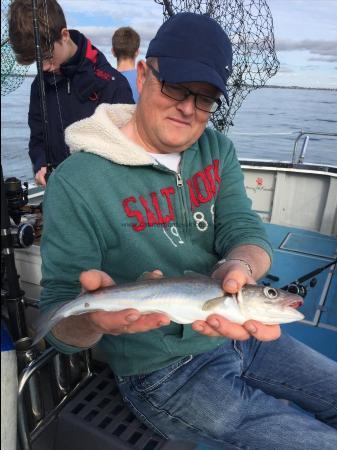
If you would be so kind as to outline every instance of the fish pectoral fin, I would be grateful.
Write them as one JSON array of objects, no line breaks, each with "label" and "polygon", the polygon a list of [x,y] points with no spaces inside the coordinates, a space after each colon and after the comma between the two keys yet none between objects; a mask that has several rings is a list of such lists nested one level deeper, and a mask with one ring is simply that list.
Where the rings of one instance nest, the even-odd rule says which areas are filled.
[{"label": "fish pectoral fin", "polygon": [[203,304],[202,309],[204,311],[206,311],[214,309],[219,306],[224,302],[224,297],[218,297],[208,300]]}]

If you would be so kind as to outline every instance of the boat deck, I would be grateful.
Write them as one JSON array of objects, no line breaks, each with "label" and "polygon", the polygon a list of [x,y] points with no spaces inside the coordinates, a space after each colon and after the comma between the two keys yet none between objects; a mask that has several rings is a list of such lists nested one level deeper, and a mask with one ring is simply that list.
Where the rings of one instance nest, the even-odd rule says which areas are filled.
[{"label": "boat deck", "polygon": [[[337,237],[329,236],[316,232],[291,227],[272,224],[266,224],[267,232],[275,250],[273,263],[268,275],[262,282],[269,282],[275,287],[283,287],[320,268],[336,260],[337,254]],[[305,317],[304,322],[284,325],[283,329],[315,349],[337,361],[337,265],[334,264],[303,283],[307,291],[304,304],[301,309]]]}]

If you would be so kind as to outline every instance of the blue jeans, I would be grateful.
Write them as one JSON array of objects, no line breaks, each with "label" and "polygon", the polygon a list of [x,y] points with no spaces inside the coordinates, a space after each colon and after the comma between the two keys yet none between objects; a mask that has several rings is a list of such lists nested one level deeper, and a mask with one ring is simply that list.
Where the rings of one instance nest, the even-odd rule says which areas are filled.
[{"label": "blue jeans", "polygon": [[[279,340],[268,342],[260,342],[252,338],[247,341],[228,341],[214,350],[194,357],[188,356],[173,365],[146,375],[117,377],[117,382],[125,401],[140,419],[162,436],[169,439],[200,442],[223,449],[278,450],[337,450],[337,364],[284,333]],[[305,412],[279,399],[287,399],[309,412]]]}]

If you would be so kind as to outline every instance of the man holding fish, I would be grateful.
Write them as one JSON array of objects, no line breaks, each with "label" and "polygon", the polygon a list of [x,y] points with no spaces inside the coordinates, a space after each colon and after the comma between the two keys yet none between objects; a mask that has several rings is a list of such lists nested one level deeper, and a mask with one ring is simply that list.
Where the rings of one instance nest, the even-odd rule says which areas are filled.
[{"label": "man holding fish", "polygon": [[[270,268],[272,251],[260,219],[252,210],[243,185],[243,178],[232,142],[216,131],[206,128],[210,116],[227,97],[226,84],[232,68],[232,50],[228,37],[215,21],[206,16],[184,13],[173,16],[161,26],[149,47],[146,61],[139,61],[137,83],[140,97],[137,105],[100,105],[93,116],[71,125],[66,131],[66,140],[72,154],[50,177],[44,200],[44,230],[41,248],[43,267],[41,307],[44,313],[38,337],[46,333],[50,343],[67,354],[98,344],[114,372],[123,397],[137,415],[166,438],[208,443],[218,448],[278,449],[335,449],[337,444],[337,364],[280,332],[279,323],[300,319],[301,315],[290,307],[299,305],[298,299],[276,289],[253,286]],[[277,398],[290,399],[317,417],[312,417],[281,402]],[[76,298],[82,286],[88,292]]]}]

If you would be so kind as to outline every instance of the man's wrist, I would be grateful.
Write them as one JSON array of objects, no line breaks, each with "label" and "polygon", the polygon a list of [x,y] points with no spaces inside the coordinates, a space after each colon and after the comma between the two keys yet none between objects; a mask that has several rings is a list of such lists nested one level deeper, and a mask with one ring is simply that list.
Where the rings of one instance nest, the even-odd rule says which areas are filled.
[{"label": "man's wrist", "polygon": [[217,270],[224,264],[227,262],[229,262],[233,261],[237,262],[243,266],[244,266],[247,271],[248,275],[252,277],[253,275],[253,271],[252,267],[246,260],[239,258],[224,258],[222,259],[216,263],[212,270],[212,274],[213,273]]},{"label": "man's wrist", "polygon": [[71,316],[62,320],[52,330],[53,336],[62,342],[76,347],[85,348],[91,347],[97,343],[102,338],[103,334],[101,330],[85,315],[79,316]]}]

